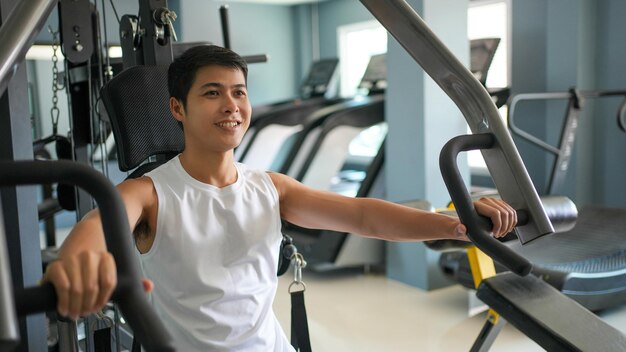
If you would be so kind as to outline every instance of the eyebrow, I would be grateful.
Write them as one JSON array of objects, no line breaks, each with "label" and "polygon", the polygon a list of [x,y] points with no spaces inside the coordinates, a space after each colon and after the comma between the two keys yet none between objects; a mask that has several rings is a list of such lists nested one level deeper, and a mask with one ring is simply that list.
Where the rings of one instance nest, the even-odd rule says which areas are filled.
[{"label": "eyebrow", "polygon": [[[219,88],[223,88],[225,87],[223,84],[215,82],[207,82],[200,87],[200,89],[203,89],[211,87]],[[247,88],[245,84],[236,84],[231,87],[232,88]]]}]

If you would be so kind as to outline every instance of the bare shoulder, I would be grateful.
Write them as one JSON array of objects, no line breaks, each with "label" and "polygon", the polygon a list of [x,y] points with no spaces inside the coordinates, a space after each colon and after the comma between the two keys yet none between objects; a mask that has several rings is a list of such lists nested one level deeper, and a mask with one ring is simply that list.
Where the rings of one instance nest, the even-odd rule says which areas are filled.
[{"label": "bare shoulder", "polygon": [[280,173],[272,172],[267,172],[277,190],[278,193],[281,200],[294,188],[296,188],[301,184],[294,179],[286,175]]},{"label": "bare shoulder", "polygon": [[125,203],[134,203],[142,206],[142,208],[149,207],[155,204],[157,197],[153,182],[149,177],[143,176],[138,178],[125,180],[117,186],[117,188],[121,195]]}]

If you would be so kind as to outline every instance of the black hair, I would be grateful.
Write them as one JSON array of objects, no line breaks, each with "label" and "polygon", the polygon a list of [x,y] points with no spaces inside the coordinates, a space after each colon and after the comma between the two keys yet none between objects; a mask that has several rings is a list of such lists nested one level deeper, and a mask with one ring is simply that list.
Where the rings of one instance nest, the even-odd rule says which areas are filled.
[{"label": "black hair", "polygon": [[184,108],[186,108],[187,96],[191,87],[195,80],[197,71],[201,68],[211,65],[216,65],[240,70],[243,74],[246,81],[248,71],[246,61],[236,53],[228,49],[213,45],[199,45],[186,50],[180,57],[175,59],[170,65],[168,71],[168,86],[170,97],[174,97],[181,102]]}]

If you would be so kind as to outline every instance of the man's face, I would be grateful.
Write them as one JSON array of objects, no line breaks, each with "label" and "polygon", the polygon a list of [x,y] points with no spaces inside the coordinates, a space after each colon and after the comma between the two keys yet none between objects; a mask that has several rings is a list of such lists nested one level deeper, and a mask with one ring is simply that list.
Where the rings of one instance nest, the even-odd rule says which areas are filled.
[{"label": "man's face", "polygon": [[198,148],[206,152],[223,152],[231,150],[238,146],[250,123],[251,107],[248,98],[244,75],[241,70],[215,65],[211,65],[199,69],[187,96],[186,109],[175,99],[171,98],[170,105],[175,118],[183,123],[186,143],[186,148]]}]

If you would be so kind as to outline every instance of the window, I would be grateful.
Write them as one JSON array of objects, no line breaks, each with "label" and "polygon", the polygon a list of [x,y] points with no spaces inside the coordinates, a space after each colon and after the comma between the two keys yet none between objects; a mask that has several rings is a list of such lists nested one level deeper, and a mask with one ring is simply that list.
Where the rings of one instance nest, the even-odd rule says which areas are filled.
[{"label": "window", "polygon": [[343,97],[353,97],[358,93],[357,89],[371,56],[387,52],[387,32],[381,24],[377,21],[369,21],[341,26],[337,29],[340,72],[340,83],[341,89],[339,94]]},{"label": "window", "polygon": [[[468,36],[470,40],[484,38],[500,38],[500,42],[488,72],[486,86],[490,88],[509,87],[508,52],[509,41],[508,26],[508,0],[478,0],[476,1],[471,1],[468,11]],[[473,172],[479,173],[486,172],[486,165],[479,151],[470,151],[468,155],[469,164]],[[500,116],[505,117],[507,113],[506,106],[499,108]]]}]

